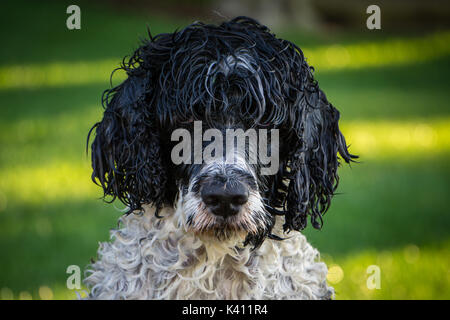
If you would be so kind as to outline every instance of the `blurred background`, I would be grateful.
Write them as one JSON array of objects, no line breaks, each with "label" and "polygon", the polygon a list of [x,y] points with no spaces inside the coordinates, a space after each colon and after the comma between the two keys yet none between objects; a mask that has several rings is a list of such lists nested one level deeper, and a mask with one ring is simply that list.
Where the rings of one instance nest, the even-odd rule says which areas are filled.
[{"label": "blurred background", "polygon": [[[340,187],[320,232],[309,227],[304,231],[311,243],[319,249],[329,266],[328,281],[336,288],[336,299],[450,299],[450,161],[450,5],[448,1],[364,1],[301,0],[265,1],[248,0],[82,1],[15,1],[1,1],[0,8],[0,154],[0,299],[74,299],[76,291],[66,288],[67,266],[76,265],[83,269],[96,254],[98,242],[108,240],[110,229],[116,227],[120,204],[107,205],[100,198],[103,192],[90,181],[90,161],[85,152],[86,137],[91,126],[102,117],[101,94],[108,87],[111,71],[147,37],[147,25],[153,34],[173,31],[197,20],[214,23],[239,15],[249,15],[270,26],[277,36],[290,40],[302,48],[310,64],[316,68],[316,78],[329,99],[341,112],[341,127],[353,152],[361,155],[361,163],[342,167]],[[369,30],[366,26],[367,6],[376,3],[381,9],[381,30]],[[81,9],[81,30],[68,30],[66,7],[76,3]],[[370,266],[379,267],[381,288],[369,289],[366,282],[373,272]],[[111,80],[116,85],[125,77],[118,71]]]}]

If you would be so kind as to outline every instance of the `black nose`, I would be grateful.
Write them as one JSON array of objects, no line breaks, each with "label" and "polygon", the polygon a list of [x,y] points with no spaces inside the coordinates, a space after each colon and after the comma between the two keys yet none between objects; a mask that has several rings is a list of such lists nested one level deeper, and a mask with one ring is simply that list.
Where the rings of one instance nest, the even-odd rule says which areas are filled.
[{"label": "black nose", "polygon": [[214,215],[221,216],[225,218],[237,214],[242,206],[248,201],[249,192],[247,187],[243,184],[237,181],[233,183],[228,182],[224,183],[216,181],[208,182],[202,187],[201,196],[203,201],[208,208]]}]

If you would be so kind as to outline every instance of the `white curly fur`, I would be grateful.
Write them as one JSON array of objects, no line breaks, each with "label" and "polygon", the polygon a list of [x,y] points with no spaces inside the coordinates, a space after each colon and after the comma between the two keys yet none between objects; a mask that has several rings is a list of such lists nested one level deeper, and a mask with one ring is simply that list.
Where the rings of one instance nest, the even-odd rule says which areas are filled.
[{"label": "white curly fur", "polygon": [[[98,261],[89,266],[86,273],[85,283],[90,289],[89,299],[330,299],[334,293],[332,288],[326,284],[327,267],[323,262],[319,262],[319,254],[300,233],[286,235],[288,239],[281,241],[266,239],[260,248],[253,251],[248,247],[238,247],[243,239],[230,239],[226,241],[219,241],[204,235],[197,235],[187,229],[183,209],[166,208],[160,213],[165,217],[161,219],[155,217],[153,209],[147,206],[142,214],[131,214],[120,219],[121,229],[111,230],[111,243],[101,243],[98,252]],[[274,230],[280,234],[280,220]]]}]

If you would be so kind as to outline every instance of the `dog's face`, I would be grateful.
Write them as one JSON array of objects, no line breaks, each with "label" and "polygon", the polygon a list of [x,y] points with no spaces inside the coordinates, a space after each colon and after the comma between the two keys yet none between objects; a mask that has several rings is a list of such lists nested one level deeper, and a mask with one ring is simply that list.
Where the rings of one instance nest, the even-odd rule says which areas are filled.
[{"label": "dog's face", "polygon": [[240,115],[239,105],[235,105],[235,110],[231,110],[219,120],[199,120],[181,124],[176,128],[166,127],[166,137],[171,133],[170,158],[172,176],[178,187],[178,196],[185,227],[196,234],[223,240],[232,238],[241,239],[256,244],[269,234],[273,226],[274,216],[267,211],[264,199],[271,169],[273,174],[278,173],[278,152],[279,142],[276,134],[271,135],[266,128],[262,129],[249,124],[253,123]]},{"label": "dog's face", "polygon": [[130,212],[142,209],[142,204],[151,204],[158,209],[164,206],[181,206],[185,225],[188,231],[222,240],[238,235],[254,246],[259,246],[266,237],[277,238],[271,233],[276,215],[285,216],[284,230],[302,230],[306,225],[308,215],[314,227],[321,228],[322,216],[328,208],[338,182],[338,152],[347,163],[355,157],[348,152],[345,140],[338,127],[339,112],[330,104],[314,79],[300,49],[290,42],[276,38],[267,28],[248,18],[240,17],[219,26],[195,24],[173,34],[161,34],[144,43],[122,67],[128,73],[128,79],[118,86],[105,92],[103,101],[106,109],[102,121],[95,125],[96,135],[92,148],[93,180],[99,182],[106,195],[118,198],[129,207]]}]

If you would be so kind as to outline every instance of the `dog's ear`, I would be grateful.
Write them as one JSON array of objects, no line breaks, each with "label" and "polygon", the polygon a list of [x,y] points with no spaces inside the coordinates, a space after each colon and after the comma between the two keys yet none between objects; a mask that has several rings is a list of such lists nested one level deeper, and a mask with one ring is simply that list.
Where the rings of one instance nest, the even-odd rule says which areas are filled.
[{"label": "dog's ear", "polygon": [[112,196],[111,202],[117,198],[129,207],[129,212],[142,209],[142,204],[149,203],[160,209],[165,201],[165,193],[167,181],[166,171],[161,156],[160,134],[152,106],[153,87],[148,78],[137,69],[128,71],[128,79],[118,86],[110,90],[105,91],[103,95],[103,103],[105,110],[102,121],[96,124],[91,130],[95,129],[96,135],[91,147],[92,155],[92,180],[103,188],[105,196]]},{"label": "dog's ear", "polygon": [[338,123],[340,116],[339,111],[330,103],[315,81],[311,80],[301,93],[293,107],[291,114],[292,131],[288,142],[291,150],[285,162],[284,175],[288,183],[286,187],[287,192],[284,204],[285,212],[285,219],[284,230],[303,230],[307,224],[308,215],[314,228],[320,229],[323,223],[322,216],[329,208],[331,199],[337,187],[339,179],[337,171],[339,164],[338,152],[344,161],[348,163],[357,157],[349,153],[344,136],[340,131]]}]

